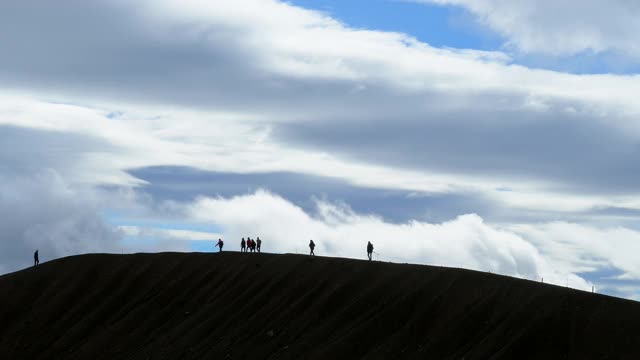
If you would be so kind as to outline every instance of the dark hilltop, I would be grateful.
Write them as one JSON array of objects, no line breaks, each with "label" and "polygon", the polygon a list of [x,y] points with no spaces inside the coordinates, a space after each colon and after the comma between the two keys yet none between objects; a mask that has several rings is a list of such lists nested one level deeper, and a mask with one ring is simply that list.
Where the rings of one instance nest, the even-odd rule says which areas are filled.
[{"label": "dark hilltop", "polygon": [[519,359],[640,359],[640,303],[551,285],[469,270],[295,255],[174,253],[119,255],[94,254],[64,258],[0,277],[0,358],[5,359],[402,359]]}]

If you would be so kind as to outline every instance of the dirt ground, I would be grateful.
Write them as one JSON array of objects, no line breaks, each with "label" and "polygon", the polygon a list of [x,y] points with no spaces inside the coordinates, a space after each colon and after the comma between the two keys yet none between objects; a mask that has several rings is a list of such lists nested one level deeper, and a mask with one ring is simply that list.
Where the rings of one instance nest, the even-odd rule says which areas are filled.
[{"label": "dirt ground", "polygon": [[227,253],[173,253],[118,255],[93,254],[64,258],[0,277],[0,358],[5,359],[387,359],[580,359],[640,359],[640,303],[497,275],[458,269],[295,255]]}]

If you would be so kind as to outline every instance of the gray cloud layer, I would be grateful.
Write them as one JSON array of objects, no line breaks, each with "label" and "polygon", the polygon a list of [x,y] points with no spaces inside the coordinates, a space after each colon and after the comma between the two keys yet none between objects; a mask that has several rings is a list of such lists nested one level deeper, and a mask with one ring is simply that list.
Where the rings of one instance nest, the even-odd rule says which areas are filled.
[{"label": "gray cloud layer", "polygon": [[640,155],[639,140],[619,129],[613,128],[586,114],[576,115],[562,112],[490,111],[471,105],[466,108],[444,113],[436,111],[419,118],[398,120],[394,119],[382,120],[372,125],[365,122],[336,120],[332,122],[322,121],[280,125],[274,132],[275,136],[299,146],[335,151],[362,161],[387,163],[420,170],[493,177],[505,181],[523,179],[532,179],[552,182],[551,188],[564,192],[614,194],[637,194],[640,189],[640,165],[635,161]]},{"label": "gray cloud layer", "polygon": [[42,170],[29,176],[18,176],[0,171],[0,180],[4,184],[0,194],[0,247],[0,273],[17,270],[24,267],[32,265],[32,253],[39,248],[41,261],[47,261],[58,257],[82,253],[120,251],[119,241],[122,236],[116,230],[104,223],[95,204],[87,201],[87,193],[69,187],[61,177],[53,170]]},{"label": "gray cloud layer", "polygon": [[640,173],[634,164],[638,154],[638,139],[609,124],[627,121],[612,112],[605,121],[584,102],[566,99],[545,100],[545,109],[529,108],[530,94],[522,91],[487,91],[480,93],[430,88],[406,92],[385,81],[371,77],[358,80],[292,76],[268,70],[263,64],[267,55],[251,47],[242,29],[223,23],[203,23],[193,20],[175,21],[161,28],[131,7],[118,2],[91,2],[66,1],[54,4],[31,1],[0,4],[0,41],[6,55],[0,59],[0,80],[13,87],[57,89],[100,97],[169,103],[265,114],[274,124],[275,141],[328,152],[343,158],[439,173],[475,175],[506,180],[530,179],[552,183],[553,190],[587,192],[602,194],[637,194]]},{"label": "gray cloud layer", "polygon": [[103,151],[113,148],[90,137],[55,132],[0,126],[0,208],[0,273],[16,270],[32,264],[32,253],[39,248],[42,261],[68,255],[89,252],[120,251],[118,243],[121,236],[114,228],[105,224],[100,214],[100,206],[97,193],[90,188],[81,188],[68,178],[84,153],[94,151]]}]

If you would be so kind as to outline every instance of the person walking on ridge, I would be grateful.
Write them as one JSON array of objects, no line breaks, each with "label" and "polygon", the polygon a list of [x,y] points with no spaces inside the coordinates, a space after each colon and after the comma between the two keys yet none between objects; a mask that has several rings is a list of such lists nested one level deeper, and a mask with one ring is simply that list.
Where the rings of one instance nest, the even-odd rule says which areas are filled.
[{"label": "person walking on ridge", "polygon": [[310,240],[309,246],[310,250],[310,255],[311,255],[315,256],[314,252],[315,244],[313,241],[314,240]]},{"label": "person walking on ridge", "polygon": [[371,261],[372,259],[372,255],[374,248],[371,242],[369,241],[368,240],[367,250],[368,260]]},{"label": "person walking on ridge", "polygon": [[242,238],[241,243],[241,253],[244,252],[246,252],[246,243],[244,238]]},{"label": "person walking on ridge", "polygon": [[36,250],[34,254],[34,266],[40,265],[39,264],[39,257],[38,250]]},{"label": "person walking on ridge", "polygon": [[261,245],[262,241],[258,236],[256,242],[257,248],[257,252],[260,253],[261,249]]},{"label": "person walking on ridge", "polygon": [[220,238],[218,242],[216,245],[216,247],[219,247],[219,252],[222,252],[224,243]]}]

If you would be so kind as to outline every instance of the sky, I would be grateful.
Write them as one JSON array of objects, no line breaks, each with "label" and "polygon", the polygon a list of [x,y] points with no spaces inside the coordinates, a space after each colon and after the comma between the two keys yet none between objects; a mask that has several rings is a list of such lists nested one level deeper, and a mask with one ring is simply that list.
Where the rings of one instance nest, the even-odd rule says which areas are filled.
[{"label": "sky", "polygon": [[226,250],[238,250],[241,237],[261,237],[264,252],[306,253],[309,239],[315,240],[317,255],[366,258],[366,241],[373,242],[380,261],[460,267],[512,276],[640,300],[640,102],[640,47],[636,40],[640,6],[624,0],[539,1],[511,0],[233,0],[48,1],[1,1],[0,7],[0,274],[31,266],[33,252],[38,248],[41,261],[88,252],[214,251],[215,240],[224,238]]}]

